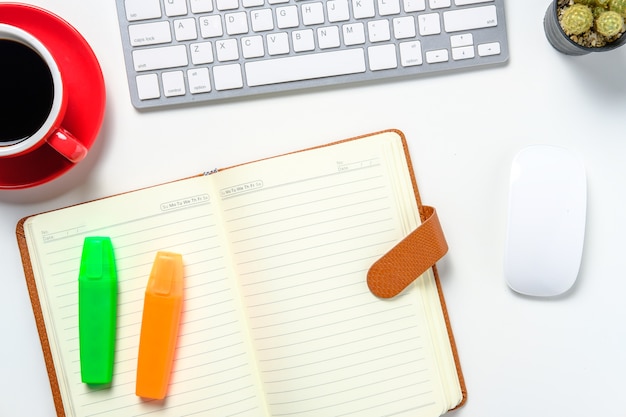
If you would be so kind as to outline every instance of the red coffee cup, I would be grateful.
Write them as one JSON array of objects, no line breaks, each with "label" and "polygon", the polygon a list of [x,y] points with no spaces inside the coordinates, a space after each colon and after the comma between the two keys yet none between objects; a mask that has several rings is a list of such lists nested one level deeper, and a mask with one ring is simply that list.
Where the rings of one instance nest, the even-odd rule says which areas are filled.
[{"label": "red coffee cup", "polygon": [[0,117],[2,128],[0,128],[0,159],[24,155],[34,151],[41,146],[50,146],[73,164],[81,160],[87,155],[87,148],[62,126],[69,98],[68,92],[57,64],[51,53],[38,38],[17,27],[6,24],[0,24],[0,54],[3,58],[0,68],[0,80],[5,84],[1,87],[0,102]]}]

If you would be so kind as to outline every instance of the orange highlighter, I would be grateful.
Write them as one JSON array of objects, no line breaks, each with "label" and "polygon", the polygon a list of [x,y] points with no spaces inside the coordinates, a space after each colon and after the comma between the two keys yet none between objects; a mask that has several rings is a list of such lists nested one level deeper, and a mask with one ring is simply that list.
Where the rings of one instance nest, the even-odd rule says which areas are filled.
[{"label": "orange highlighter", "polygon": [[166,395],[175,352],[183,302],[183,266],[182,255],[170,252],[160,251],[156,256],[147,286],[145,295],[138,356],[136,388],[136,395],[144,398],[157,399],[163,399]]}]

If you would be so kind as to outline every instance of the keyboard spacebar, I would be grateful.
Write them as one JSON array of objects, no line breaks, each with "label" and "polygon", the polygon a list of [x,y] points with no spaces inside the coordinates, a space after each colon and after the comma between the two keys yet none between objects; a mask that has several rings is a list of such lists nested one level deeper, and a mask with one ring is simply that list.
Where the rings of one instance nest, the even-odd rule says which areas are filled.
[{"label": "keyboard spacebar", "polygon": [[257,86],[275,84],[294,81],[327,77],[365,72],[365,60],[363,48],[354,49],[286,57],[262,61],[249,62],[245,64],[246,78],[249,86]]}]

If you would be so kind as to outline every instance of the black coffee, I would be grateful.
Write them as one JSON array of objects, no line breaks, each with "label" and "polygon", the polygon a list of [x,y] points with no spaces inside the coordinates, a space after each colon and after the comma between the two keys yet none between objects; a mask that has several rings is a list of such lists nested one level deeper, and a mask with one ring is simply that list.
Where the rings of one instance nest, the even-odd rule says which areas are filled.
[{"label": "black coffee", "polygon": [[53,81],[49,67],[39,54],[26,45],[10,40],[0,39],[0,146],[25,139],[33,135],[43,124],[47,118],[52,106],[54,91]]}]

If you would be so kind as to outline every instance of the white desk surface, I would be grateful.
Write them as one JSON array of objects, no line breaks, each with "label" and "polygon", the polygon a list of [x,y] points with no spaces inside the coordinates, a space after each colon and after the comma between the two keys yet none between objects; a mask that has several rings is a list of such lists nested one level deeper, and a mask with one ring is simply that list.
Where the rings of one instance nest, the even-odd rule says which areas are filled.
[{"label": "white desk surface", "polygon": [[[626,162],[626,78],[626,47],[608,53],[569,58],[553,50],[544,37],[542,20],[550,0],[505,1],[511,58],[507,65],[488,69],[336,89],[312,91],[188,108],[139,113],[130,104],[114,1],[33,0],[37,4],[63,17],[80,31],[93,48],[101,64],[107,87],[106,115],[99,138],[88,157],[66,175],[46,185],[26,190],[0,190],[0,252],[2,256],[0,307],[0,416],[53,416],[53,403],[15,238],[15,223],[23,216],[259,158],[389,128],[403,129],[407,137],[423,202],[436,207],[451,249],[438,265],[468,389],[468,401],[463,408],[449,414],[454,417],[624,416],[623,395],[626,366],[626,291],[624,241],[626,234]],[[560,144],[582,154],[588,177],[588,208],[585,248],[578,282],[572,291],[558,299],[542,300],[519,296],[507,287],[502,274],[509,171],[513,155],[525,145],[539,143]]]}]

